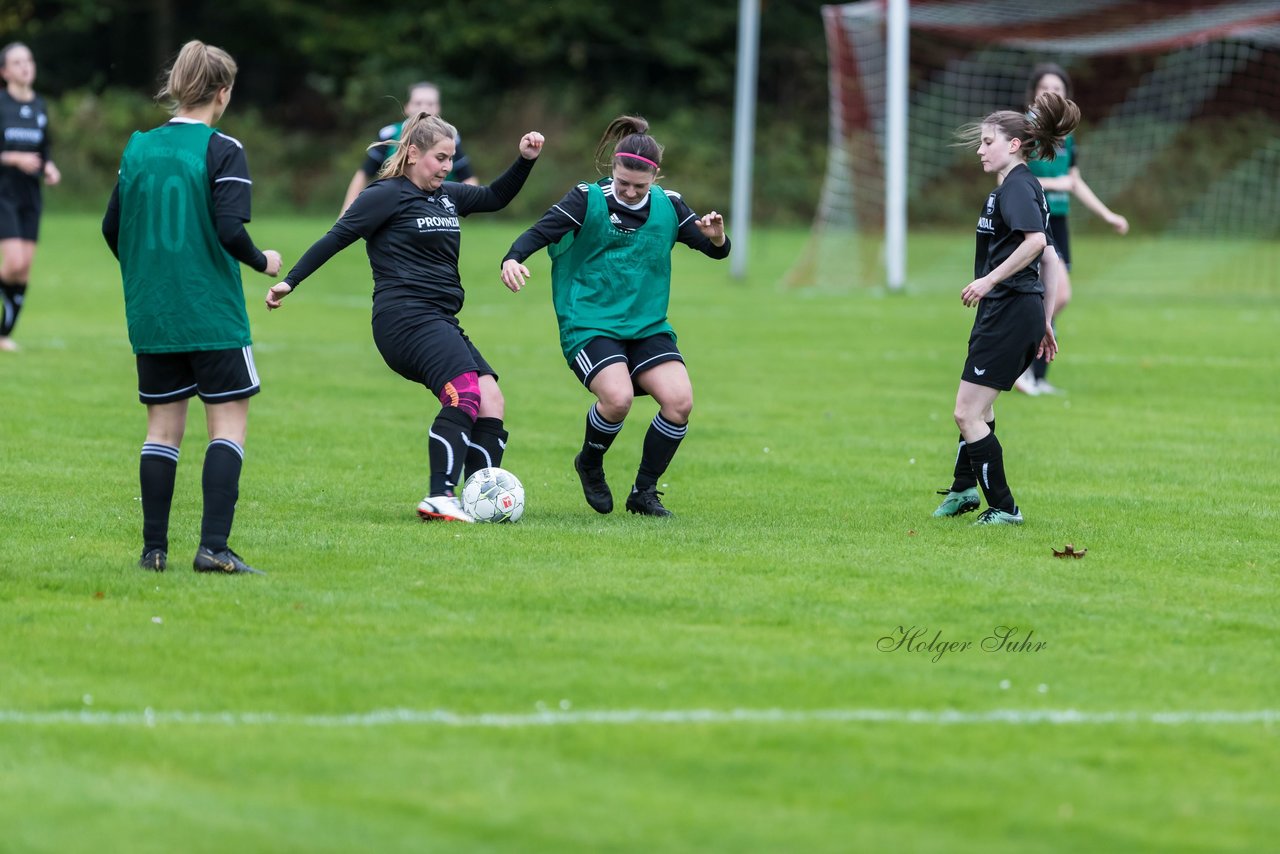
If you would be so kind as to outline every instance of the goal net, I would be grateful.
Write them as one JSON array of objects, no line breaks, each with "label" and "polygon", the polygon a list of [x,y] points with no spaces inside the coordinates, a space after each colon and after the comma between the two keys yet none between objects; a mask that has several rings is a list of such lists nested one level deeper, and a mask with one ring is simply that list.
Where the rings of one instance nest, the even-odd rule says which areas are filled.
[{"label": "goal net", "polygon": [[[974,152],[954,146],[954,130],[997,109],[1023,109],[1032,68],[1051,61],[1067,70],[1084,119],[1076,135],[1081,173],[1100,200],[1129,219],[1136,232],[1192,236],[1280,238],[1280,0],[1057,0],[936,0],[909,4],[906,200],[911,228],[952,227],[969,221],[990,180],[977,166]],[[828,47],[830,100],[829,152],[825,179],[809,245],[788,279],[792,284],[849,287],[884,283],[885,155],[886,101],[886,1],[867,0],[822,8]],[[1073,198],[1073,226],[1086,230],[1106,227]]]}]

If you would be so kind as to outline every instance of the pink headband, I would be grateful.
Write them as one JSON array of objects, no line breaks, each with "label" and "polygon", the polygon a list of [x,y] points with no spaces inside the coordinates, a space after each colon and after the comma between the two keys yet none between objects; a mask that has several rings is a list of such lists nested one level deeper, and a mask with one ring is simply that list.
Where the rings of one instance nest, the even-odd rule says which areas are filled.
[{"label": "pink headband", "polygon": [[635,154],[627,152],[618,152],[613,156],[618,157],[626,156],[643,162],[653,166],[655,170],[660,168],[659,164],[645,157]]}]

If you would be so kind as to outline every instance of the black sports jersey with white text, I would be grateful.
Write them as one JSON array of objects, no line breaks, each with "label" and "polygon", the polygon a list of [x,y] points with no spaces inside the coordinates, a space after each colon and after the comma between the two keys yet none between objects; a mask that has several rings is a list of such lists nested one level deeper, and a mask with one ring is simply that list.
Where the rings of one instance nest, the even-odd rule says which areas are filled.
[{"label": "black sports jersey with white text", "polygon": [[[1019,164],[1008,173],[1003,181],[987,198],[977,224],[974,275],[975,280],[988,274],[1009,258],[1023,241],[1026,233],[1046,233],[1049,213],[1048,205],[1041,185],[1025,164]],[[1044,287],[1039,277],[1040,260],[1038,255],[1031,263],[994,287],[984,298],[997,299],[1013,293],[1044,293]]]},{"label": "black sports jersey with white text", "polygon": [[489,186],[477,186],[445,181],[435,192],[426,192],[404,176],[376,180],[363,191],[325,236],[312,245],[284,279],[295,287],[331,257],[357,239],[364,238],[374,281],[374,315],[406,300],[416,302],[452,316],[460,310],[465,299],[458,269],[460,250],[460,218],[473,213],[498,211],[507,205],[521,189],[535,162],[521,157]]},{"label": "black sports jersey with white text", "polygon": [[[519,237],[502,260],[513,259],[521,263],[544,247],[556,244],[568,233],[578,233],[585,219],[588,203],[588,183],[579,183],[554,205],[528,230]],[[717,246],[697,228],[698,215],[689,208],[677,191],[664,190],[675,209],[678,228],[677,241],[718,260],[729,256],[730,244],[727,234],[723,246]],[[641,227],[648,220],[650,208],[648,194],[637,207],[628,206],[614,195],[612,178],[605,178],[597,182],[604,192],[611,223],[621,231],[633,231]]]},{"label": "black sports jersey with white text", "polygon": [[[40,154],[45,163],[50,159],[51,142],[48,129],[48,115],[44,99],[36,94],[31,101],[22,102],[15,100],[6,89],[0,87],[0,151],[33,152]],[[16,166],[0,165],[0,191],[13,186],[20,186],[20,182],[33,183],[38,187],[42,179],[42,173],[28,174]]]}]

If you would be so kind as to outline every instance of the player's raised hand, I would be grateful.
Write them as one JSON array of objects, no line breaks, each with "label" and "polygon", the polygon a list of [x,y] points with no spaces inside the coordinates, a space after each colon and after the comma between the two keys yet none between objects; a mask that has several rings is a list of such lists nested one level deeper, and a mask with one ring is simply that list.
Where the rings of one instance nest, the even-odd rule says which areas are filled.
[{"label": "player's raised hand", "polygon": [[268,310],[273,310],[280,307],[284,298],[292,291],[293,286],[286,282],[281,282],[271,286],[268,290],[265,299],[266,305]]},{"label": "player's raised hand", "polygon": [[531,278],[531,274],[526,266],[511,258],[503,262],[501,276],[503,283],[514,293],[519,292],[524,285],[527,278]]},{"label": "player's raised hand", "polygon": [[545,139],[541,133],[533,131],[524,135],[521,139],[519,148],[522,158],[531,160],[537,159],[542,149]]},{"label": "player's raised hand", "polygon": [[713,211],[696,220],[696,224],[702,234],[707,237],[717,246],[723,246],[725,234],[723,216],[717,212]]}]

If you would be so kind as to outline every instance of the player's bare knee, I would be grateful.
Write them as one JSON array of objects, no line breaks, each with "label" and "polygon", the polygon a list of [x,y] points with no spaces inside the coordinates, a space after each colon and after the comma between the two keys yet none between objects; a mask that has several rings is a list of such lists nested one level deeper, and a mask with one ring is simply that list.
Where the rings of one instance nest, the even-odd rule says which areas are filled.
[{"label": "player's bare knee", "polygon": [[494,378],[486,375],[479,378],[480,400],[478,411],[478,417],[503,419],[505,412],[505,400],[500,388]]},{"label": "player's bare knee", "polygon": [[683,424],[688,423],[693,407],[692,393],[688,393],[662,402],[661,407],[665,416],[674,423]]},{"label": "player's bare knee", "polygon": [[605,389],[598,397],[597,407],[602,417],[611,422],[616,423],[623,421],[630,411],[634,398],[633,392],[629,389]]}]

